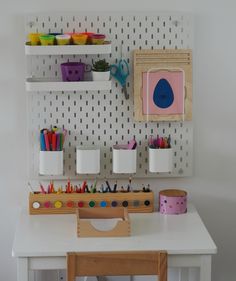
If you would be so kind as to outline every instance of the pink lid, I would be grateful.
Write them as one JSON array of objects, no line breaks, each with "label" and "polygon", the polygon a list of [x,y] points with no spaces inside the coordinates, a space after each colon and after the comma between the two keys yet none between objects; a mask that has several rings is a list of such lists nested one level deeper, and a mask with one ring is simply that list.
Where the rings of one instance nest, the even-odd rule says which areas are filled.
[{"label": "pink lid", "polygon": [[91,38],[98,39],[104,39],[106,36],[103,34],[93,34],[92,33]]}]

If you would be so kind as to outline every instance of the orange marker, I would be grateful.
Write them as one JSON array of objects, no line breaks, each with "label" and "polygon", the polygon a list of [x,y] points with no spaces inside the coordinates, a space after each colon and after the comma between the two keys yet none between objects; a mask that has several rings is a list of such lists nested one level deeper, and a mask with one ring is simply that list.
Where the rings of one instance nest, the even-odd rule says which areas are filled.
[{"label": "orange marker", "polygon": [[71,184],[69,179],[68,179],[66,191],[67,193],[71,193]]},{"label": "orange marker", "polygon": [[54,186],[54,184],[52,180],[50,183],[50,193],[55,193]]}]

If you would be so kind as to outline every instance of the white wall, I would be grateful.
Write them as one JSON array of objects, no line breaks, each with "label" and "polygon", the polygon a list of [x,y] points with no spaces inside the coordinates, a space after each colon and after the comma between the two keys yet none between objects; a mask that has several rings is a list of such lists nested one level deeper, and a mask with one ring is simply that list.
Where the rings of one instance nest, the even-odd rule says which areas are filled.
[{"label": "white wall", "polygon": [[186,0],[149,0],[145,1],[129,0],[121,0],[117,1],[107,0],[94,1],[90,0],[59,1],[53,0],[30,0],[10,1],[1,1],[0,18],[0,60],[1,64],[0,73],[0,168],[1,190],[0,217],[1,221],[0,234],[0,280],[11,281],[16,280],[16,262],[11,256],[11,248],[19,207],[27,202],[26,139],[27,132],[26,127],[27,118],[26,111],[26,94],[24,88],[24,72],[25,62],[23,45],[24,41],[24,26],[23,15],[30,12],[67,11],[113,11],[122,10],[137,11],[171,10],[192,12],[195,16],[194,76],[194,158],[194,176],[188,179],[152,181],[152,186],[157,186],[157,190],[166,187],[181,187],[188,190],[219,250],[218,255],[213,258],[213,281],[234,281],[236,274],[235,260],[236,256],[235,242],[236,232],[236,223],[234,217],[236,213],[236,192],[235,188],[236,154],[234,142],[236,138],[235,106],[236,102],[235,83],[236,40],[235,31],[235,13],[236,5],[235,1],[203,0],[194,1]]}]

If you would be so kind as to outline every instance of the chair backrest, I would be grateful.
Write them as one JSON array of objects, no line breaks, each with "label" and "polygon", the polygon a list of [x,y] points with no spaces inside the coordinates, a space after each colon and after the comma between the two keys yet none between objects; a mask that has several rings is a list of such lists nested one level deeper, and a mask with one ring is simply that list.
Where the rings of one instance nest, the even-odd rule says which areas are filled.
[{"label": "chair backrest", "polygon": [[159,275],[159,281],[167,281],[167,251],[135,251],[131,252],[127,251],[122,251],[120,252],[88,252],[84,253],[80,252],[75,252],[67,253],[67,281],[75,281],[75,276],[110,276],[133,275]]}]

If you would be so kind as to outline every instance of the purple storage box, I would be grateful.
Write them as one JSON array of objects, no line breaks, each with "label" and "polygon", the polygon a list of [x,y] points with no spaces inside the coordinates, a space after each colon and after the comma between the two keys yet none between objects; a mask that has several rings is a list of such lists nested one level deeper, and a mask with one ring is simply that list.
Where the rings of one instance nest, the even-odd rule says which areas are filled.
[{"label": "purple storage box", "polygon": [[166,189],[168,190],[163,190],[159,192],[159,209],[160,213],[165,214],[182,214],[187,212],[187,192],[182,190],[172,189]]},{"label": "purple storage box", "polygon": [[[79,62],[68,62],[66,63],[62,63],[61,65],[62,79],[64,82],[73,81],[84,81],[84,73],[90,71],[91,71],[91,67],[92,66]],[[90,69],[88,69],[89,67]]]}]

